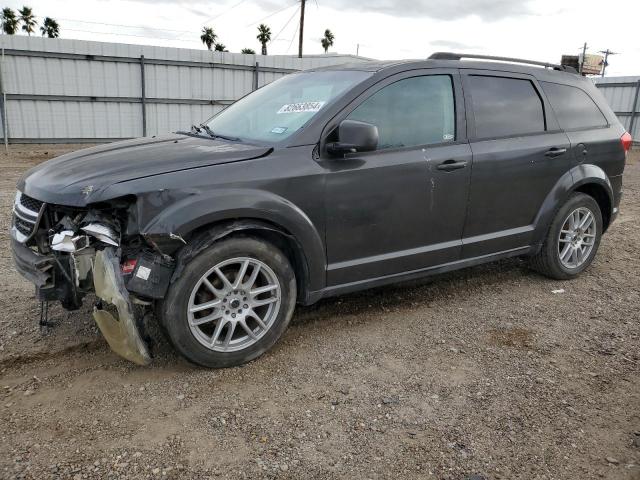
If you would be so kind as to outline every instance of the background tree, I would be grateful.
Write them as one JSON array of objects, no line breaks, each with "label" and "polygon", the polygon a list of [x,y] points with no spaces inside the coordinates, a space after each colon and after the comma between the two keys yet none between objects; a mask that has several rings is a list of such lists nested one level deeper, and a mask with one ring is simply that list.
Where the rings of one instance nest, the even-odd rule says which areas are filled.
[{"label": "background tree", "polygon": [[2,31],[6,34],[13,35],[17,32],[18,28],[19,21],[15,13],[12,9],[7,7],[8,8],[3,8],[1,15],[2,27]]},{"label": "background tree", "polygon": [[59,37],[59,25],[55,19],[49,17],[45,17],[42,25],[40,29],[42,36],[46,36],[49,38],[55,38]]},{"label": "background tree", "polygon": [[255,51],[253,49],[249,48],[243,48],[241,51],[242,54],[255,54]]},{"label": "background tree", "polygon": [[326,29],[324,33],[324,37],[321,40],[321,44],[324,50],[325,55],[327,53],[329,48],[334,45],[334,40],[335,38],[333,33],[328,29]]},{"label": "background tree", "polygon": [[37,23],[31,7],[23,6],[23,8],[17,11],[20,15],[20,20],[23,24],[21,28],[30,36],[35,30]]},{"label": "background tree", "polygon": [[201,36],[200,37],[201,41],[207,46],[208,50],[212,50],[212,46],[213,46],[217,38],[217,36],[214,31],[212,27],[203,27]]},{"label": "background tree", "polygon": [[269,27],[264,24],[260,24],[258,28],[259,33],[257,36],[257,38],[262,45],[262,52],[261,50],[262,55],[267,55],[267,44],[271,39],[271,31]]},{"label": "background tree", "polygon": [[221,52],[228,52],[228,51],[225,45],[221,43],[216,43],[214,47],[214,51]]}]

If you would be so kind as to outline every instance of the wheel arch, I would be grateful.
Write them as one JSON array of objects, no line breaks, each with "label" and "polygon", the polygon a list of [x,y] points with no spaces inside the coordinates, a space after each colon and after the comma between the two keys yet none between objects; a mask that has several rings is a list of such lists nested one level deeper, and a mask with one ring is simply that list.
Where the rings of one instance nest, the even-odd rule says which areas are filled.
[{"label": "wheel arch", "polygon": [[597,202],[602,214],[603,226],[603,233],[606,232],[610,224],[612,215],[612,199],[610,195],[608,195],[607,189],[601,184],[593,182],[590,182],[579,185],[572,192],[580,192],[589,195]]},{"label": "wheel arch", "polygon": [[311,290],[310,265],[305,250],[296,237],[281,226],[274,223],[257,218],[244,218],[240,219],[225,220],[202,225],[191,232],[188,237],[189,241],[180,251],[177,256],[177,264],[172,283],[181,273],[182,269],[192,258],[215,242],[236,235],[245,235],[265,240],[280,249],[289,260],[296,275],[297,293],[297,301],[302,304],[307,302],[308,294]]},{"label": "wheel arch", "polygon": [[608,227],[612,219],[613,189],[607,175],[600,167],[590,164],[583,164],[575,167],[565,173],[557,182],[545,199],[534,222],[535,228],[533,244],[540,246],[557,211],[569,198],[573,193],[578,192],[584,193],[593,197],[600,207],[603,219],[603,233]]},{"label": "wheel arch", "polygon": [[298,277],[299,302],[309,303],[309,292],[318,291],[325,287],[326,275],[326,258],[323,237],[307,214],[291,202],[271,192],[249,189],[216,189],[214,191],[188,196],[168,206],[147,222],[140,230],[141,234],[159,244],[165,239],[178,238],[185,243],[179,250],[177,267],[174,275],[179,275],[186,258],[191,258],[214,241],[239,232],[248,233],[262,238],[275,244],[286,252]]}]

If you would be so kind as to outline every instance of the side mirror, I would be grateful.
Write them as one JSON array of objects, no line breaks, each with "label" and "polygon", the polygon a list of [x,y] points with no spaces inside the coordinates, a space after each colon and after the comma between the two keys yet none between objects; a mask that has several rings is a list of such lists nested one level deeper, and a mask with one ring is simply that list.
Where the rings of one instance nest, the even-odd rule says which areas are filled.
[{"label": "side mirror", "polygon": [[333,155],[343,155],[347,153],[364,152],[376,150],[378,143],[378,130],[376,126],[369,123],[352,120],[343,120],[338,127],[338,135],[339,141],[327,144],[327,151]]}]

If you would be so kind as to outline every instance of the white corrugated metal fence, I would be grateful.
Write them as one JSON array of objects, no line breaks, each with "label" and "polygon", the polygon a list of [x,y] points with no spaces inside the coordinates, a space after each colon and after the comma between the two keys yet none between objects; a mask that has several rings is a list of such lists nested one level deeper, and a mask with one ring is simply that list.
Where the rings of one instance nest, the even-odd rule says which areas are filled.
[{"label": "white corrugated metal fence", "polygon": [[2,117],[2,133],[7,135],[10,143],[35,143],[84,141],[96,142],[159,134],[187,128],[194,123],[200,123],[252,90],[291,72],[326,65],[368,60],[361,57],[334,55],[304,57],[248,55],[162,47],[3,35],[0,39],[0,46],[4,53],[1,66],[2,98],[6,100],[6,123]]},{"label": "white corrugated metal fence", "polygon": [[635,144],[640,143],[640,76],[628,76],[624,77],[608,77],[595,79],[595,84],[606,99],[620,121],[631,135]]}]

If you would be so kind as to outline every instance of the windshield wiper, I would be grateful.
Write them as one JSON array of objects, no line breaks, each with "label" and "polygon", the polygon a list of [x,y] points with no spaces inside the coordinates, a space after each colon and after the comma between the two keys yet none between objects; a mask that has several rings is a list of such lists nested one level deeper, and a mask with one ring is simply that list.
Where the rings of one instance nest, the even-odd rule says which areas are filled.
[{"label": "windshield wiper", "polygon": [[205,130],[207,134],[214,138],[218,138],[230,141],[237,141],[241,140],[237,137],[234,137],[222,135],[214,133],[212,129],[207,125],[207,124],[203,123],[198,126]]}]

